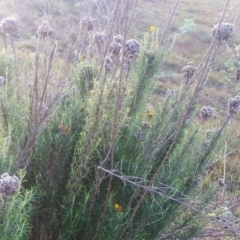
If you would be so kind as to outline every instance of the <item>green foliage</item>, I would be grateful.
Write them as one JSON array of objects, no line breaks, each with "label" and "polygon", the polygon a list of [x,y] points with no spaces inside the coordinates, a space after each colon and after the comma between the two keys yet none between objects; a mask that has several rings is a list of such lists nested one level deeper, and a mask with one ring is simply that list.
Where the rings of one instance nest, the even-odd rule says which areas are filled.
[{"label": "green foliage", "polygon": [[0,76],[2,76],[7,80],[5,81],[9,81],[11,78],[13,59],[11,57],[6,51],[2,50],[0,53]]},{"label": "green foliage", "polygon": [[196,25],[195,21],[196,20],[192,19],[186,18],[188,19],[184,19],[184,25],[179,28],[181,32],[181,34],[186,34],[190,32]]},{"label": "green foliage", "polygon": [[76,68],[76,70],[74,76],[74,83],[76,84],[80,96],[79,97],[83,100],[85,100],[90,91],[92,90],[93,86],[94,79],[97,77],[97,71],[96,66],[92,66],[90,63],[82,62],[84,63],[80,62]]}]

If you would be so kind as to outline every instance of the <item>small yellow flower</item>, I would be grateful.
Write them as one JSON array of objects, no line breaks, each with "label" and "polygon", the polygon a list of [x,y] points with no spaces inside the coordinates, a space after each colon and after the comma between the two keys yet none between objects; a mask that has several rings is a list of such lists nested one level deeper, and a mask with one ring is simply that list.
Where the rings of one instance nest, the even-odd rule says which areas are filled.
[{"label": "small yellow flower", "polygon": [[146,111],[147,115],[147,116],[149,119],[153,117],[153,114],[148,110]]},{"label": "small yellow flower", "polygon": [[151,26],[150,29],[151,32],[155,32],[156,31],[156,27],[155,26]]},{"label": "small yellow flower", "polygon": [[122,207],[117,203],[116,204],[115,202],[114,207],[117,211],[122,211]]}]

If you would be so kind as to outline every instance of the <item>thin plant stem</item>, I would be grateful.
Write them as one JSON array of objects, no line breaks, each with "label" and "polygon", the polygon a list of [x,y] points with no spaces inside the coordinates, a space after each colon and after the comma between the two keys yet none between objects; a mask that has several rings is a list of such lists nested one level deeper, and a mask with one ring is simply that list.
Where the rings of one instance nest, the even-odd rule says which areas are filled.
[{"label": "thin plant stem", "polygon": [[177,0],[172,12],[165,27],[165,28],[162,33],[161,37],[159,41],[159,45],[163,43],[162,42],[169,27],[176,12],[178,6],[180,2],[180,0]]}]

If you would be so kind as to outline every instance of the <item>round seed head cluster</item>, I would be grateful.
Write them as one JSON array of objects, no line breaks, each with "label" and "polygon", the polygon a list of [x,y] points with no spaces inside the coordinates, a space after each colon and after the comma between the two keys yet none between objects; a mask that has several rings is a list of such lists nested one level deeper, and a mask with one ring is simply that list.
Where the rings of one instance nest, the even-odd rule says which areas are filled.
[{"label": "round seed head cluster", "polygon": [[118,56],[122,47],[120,43],[116,42],[112,42],[109,48],[109,52],[114,56]]},{"label": "round seed head cluster", "polygon": [[223,40],[227,40],[231,37],[233,36],[234,25],[229,23],[221,23],[220,27],[219,24],[214,25],[214,26],[211,31],[211,35],[214,37],[217,34],[216,38],[220,41]]},{"label": "round seed head cluster", "polygon": [[209,106],[203,106],[200,111],[201,115],[203,119],[207,119],[211,117],[215,114],[215,109],[213,107]]},{"label": "round seed head cluster", "polygon": [[38,28],[37,32],[40,37],[44,38],[50,36],[52,36],[53,35],[55,31],[50,25],[48,21],[44,21]]},{"label": "round seed head cluster", "polygon": [[106,72],[110,72],[112,70],[113,66],[113,62],[111,58],[107,56],[105,59],[104,64],[104,65]]},{"label": "round seed head cluster", "polygon": [[140,45],[137,40],[133,39],[131,39],[126,41],[124,46],[123,51],[124,58],[127,58],[132,60],[136,59],[139,55],[140,49]]},{"label": "round seed head cluster", "polygon": [[99,47],[105,44],[106,40],[107,40],[107,36],[104,32],[100,33],[101,32],[96,32],[93,37],[93,42]]},{"label": "round seed head cluster", "polygon": [[1,28],[2,32],[11,34],[12,33],[16,32],[17,30],[18,20],[14,17],[9,17],[5,18],[4,20],[2,20],[1,24]]},{"label": "round seed head cluster", "polygon": [[240,103],[240,96],[238,95],[233,98],[230,98],[228,101],[228,108],[229,112],[231,115],[237,113],[239,109]]},{"label": "round seed head cluster", "polygon": [[184,77],[190,79],[188,78],[192,78],[192,77],[196,71],[197,69],[198,68],[194,66],[192,62],[188,62],[190,63],[186,63],[188,64],[182,68],[182,71],[184,75]]},{"label": "round seed head cluster", "polygon": [[123,36],[119,34],[113,37],[113,42],[115,42],[121,44],[123,43]]},{"label": "round seed head cluster", "polygon": [[169,98],[173,97],[174,95],[175,97],[175,90],[173,89],[167,89],[166,96]]},{"label": "round seed head cluster", "polygon": [[93,30],[94,26],[94,21],[95,21],[92,17],[86,16],[85,17],[81,19],[81,26],[87,30],[89,31]]},{"label": "round seed head cluster", "polygon": [[0,192],[2,199],[7,199],[8,196],[12,195],[18,191],[19,187],[19,180],[16,176],[10,177],[8,173],[4,173],[1,175],[0,182]]}]

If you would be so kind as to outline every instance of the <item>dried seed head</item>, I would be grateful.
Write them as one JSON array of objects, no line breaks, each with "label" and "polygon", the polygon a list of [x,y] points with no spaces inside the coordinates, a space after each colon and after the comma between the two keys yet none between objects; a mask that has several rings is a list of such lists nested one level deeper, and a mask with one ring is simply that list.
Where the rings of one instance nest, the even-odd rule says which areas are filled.
[{"label": "dried seed head", "polygon": [[201,109],[200,114],[201,112],[201,117],[205,120],[211,117],[215,114],[215,109],[213,107],[209,106],[203,106]]},{"label": "dried seed head", "polygon": [[230,114],[233,115],[231,114],[235,114],[239,111],[240,101],[240,96],[238,95],[233,98],[230,98],[228,101],[228,109]]},{"label": "dried seed head", "polygon": [[189,79],[193,77],[194,74],[197,69],[198,68],[194,66],[192,62],[188,62],[187,65],[182,68],[182,72],[184,73],[184,77]]},{"label": "dried seed head", "polygon": [[124,46],[123,51],[124,57],[132,59],[134,59],[138,57],[140,50],[140,45],[137,40],[133,39],[131,39],[127,41],[126,42]]},{"label": "dried seed head", "polygon": [[119,34],[119,35],[114,36],[113,38],[113,42],[115,42],[121,44],[123,43],[123,39],[122,35]]},{"label": "dried seed head", "polygon": [[2,20],[1,24],[1,28],[2,32],[6,33],[11,34],[17,31],[18,20],[14,17],[9,17],[5,18],[4,20]]},{"label": "dried seed head", "polygon": [[126,41],[124,47],[121,49],[119,57],[120,57],[120,60],[123,60],[123,66],[125,70],[129,71],[130,68],[132,63],[139,55],[140,49],[140,45],[137,40],[133,39],[129,39],[131,40]]},{"label": "dried seed head", "polygon": [[216,38],[220,41],[222,40],[226,40],[226,41],[231,37],[233,36],[234,25],[229,23],[221,23],[220,27],[219,24],[214,25],[214,26],[211,31],[211,34],[213,37],[217,34]]},{"label": "dried seed head", "polygon": [[93,18],[89,16],[84,16],[86,17],[82,18],[80,23],[82,27],[86,29],[88,31],[94,30],[93,29],[94,27],[94,23],[95,19],[93,19]]},{"label": "dried seed head", "polygon": [[102,46],[106,43],[107,39],[107,35],[103,32],[102,33],[98,32],[96,32],[93,37],[93,44],[94,42],[97,46],[98,47]]},{"label": "dried seed head", "polygon": [[11,195],[12,195],[18,191],[19,187],[19,180],[16,176],[10,177],[8,173],[4,173],[1,175],[0,184],[0,192],[2,199],[6,200],[7,197]]},{"label": "dried seed head", "polygon": [[112,70],[113,66],[113,62],[111,58],[107,56],[106,57],[104,63],[104,65],[106,72],[110,72]]},{"label": "dried seed head", "polygon": [[44,21],[38,28],[37,32],[38,36],[43,38],[52,36],[53,35],[55,31],[50,25],[48,21]]},{"label": "dried seed head", "polygon": [[173,97],[174,95],[175,97],[175,90],[173,89],[167,89],[166,96],[169,98]]},{"label": "dried seed head", "polygon": [[120,51],[122,47],[120,43],[116,42],[112,42],[109,48],[109,52],[113,55],[111,56],[119,56]]}]

